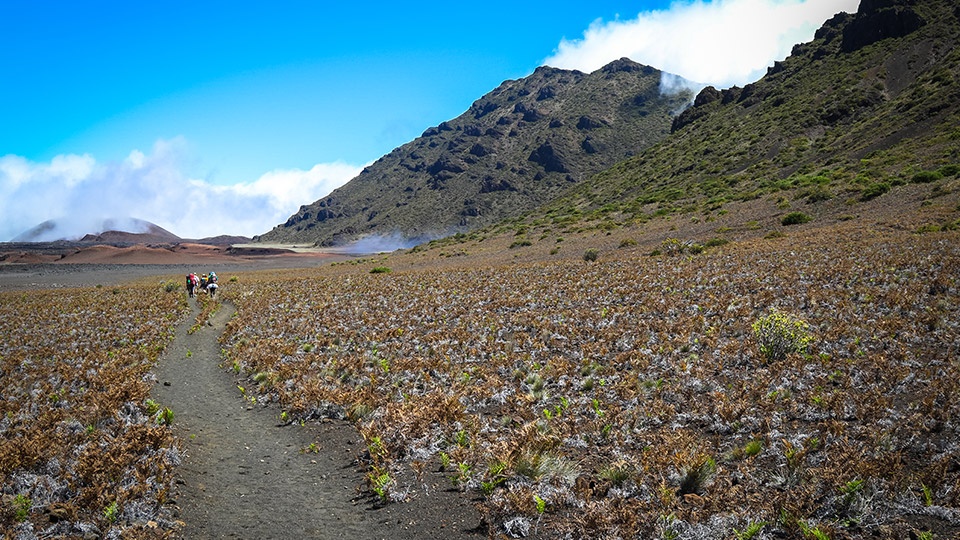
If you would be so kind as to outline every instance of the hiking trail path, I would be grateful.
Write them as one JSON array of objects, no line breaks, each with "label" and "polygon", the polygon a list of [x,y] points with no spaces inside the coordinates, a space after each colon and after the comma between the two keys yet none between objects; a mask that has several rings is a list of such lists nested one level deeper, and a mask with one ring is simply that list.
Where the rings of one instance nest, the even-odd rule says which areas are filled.
[{"label": "hiking trail path", "polygon": [[150,395],[162,406],[174,410],[173,430],[184,446],[186,455],[178,469],[174,497],[178,520],[184,523],[179,536],[186,539],[205,538],[280,539],[481,538],[486,536],[472,503],[462,494],[440,488],[423,500],[377,506],[367,497],[358,496],[358,488],[364,483],[364,474],[355,461],[364,447],[361,436],[347,421],[281,425],[278,407],[255,405],[238,389],[248,381],[219,366],[222,362],[219,338],[236,308],[224,301],[207,322],[190,334],[201,310],[194,299],[190,299],[191,313],[177,328],[174,341],[167,347],[153,371],[157,379]]}]

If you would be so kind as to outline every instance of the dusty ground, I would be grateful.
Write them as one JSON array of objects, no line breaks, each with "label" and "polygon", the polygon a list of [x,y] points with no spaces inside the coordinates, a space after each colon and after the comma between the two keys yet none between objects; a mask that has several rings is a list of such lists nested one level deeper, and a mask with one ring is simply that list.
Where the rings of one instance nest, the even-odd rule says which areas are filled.
[{"label": "dusty ground", "polygon": [[351,259],[350,255],[324,252],[280,252],[274,249],[229,251],[226,247],[203,246],[196,244],[179,244],[162,248],[140,245],[121,247],[103,245],[79,247],[58,246],[49,244],[18,244],[0,243],[0,290],[97,286],[109,287],[119,283],[149,276],[185,275],[191,272],[203,273],[213,271],[222,276],[230,273],[263,269],[298,268],[325,265],[332,262]]}]

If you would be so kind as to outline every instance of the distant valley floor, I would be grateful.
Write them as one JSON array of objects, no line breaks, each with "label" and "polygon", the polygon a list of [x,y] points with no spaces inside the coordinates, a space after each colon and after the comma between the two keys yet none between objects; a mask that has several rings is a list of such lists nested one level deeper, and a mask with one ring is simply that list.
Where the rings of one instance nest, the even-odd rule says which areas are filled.
[{"label": "distant valley floor", "polygon": [[260,248],[246,246],[240,249],[224,246],[192,244],[156,245],[85,245],[62,243],[30,244],[8,244],[0,244],[0,290],[97,286],[109,286],[136,279],[153,276],[184,275],[191,272],[203,273],[213,271],[221,275],[234,272],[290,268],[312,267],[349,259],[351,255],[328,252],[297,252],[272,246]]}]

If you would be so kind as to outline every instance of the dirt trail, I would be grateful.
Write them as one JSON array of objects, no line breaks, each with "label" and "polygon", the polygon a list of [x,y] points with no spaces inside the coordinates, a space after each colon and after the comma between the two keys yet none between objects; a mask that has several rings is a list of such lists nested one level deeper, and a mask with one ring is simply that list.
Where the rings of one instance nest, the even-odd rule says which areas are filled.
[{"label": "dirt trail", "polygon": [[[220,350],[218,338],[235,309],[224,303],[208,324],[192,334],[187,333],[200,311],[192,300],[192,316],[178,328],[176,339],[154,370],[159,382],[153,392],[155,400],[175,411],[174,426],[179,437],[186,441],[187,455],[181,468],[177,500],[186,538],[335,538],[347,533],[363,538],[370,528],[361,507],[350,503],[361,477],[339,452],[322,452],[325,445],[337,442],[353,448],[360,442],[350,435],[350,426],[340,427],[340,439],[319,433],[320,429],[295,426],[278,426],[277,412],[272,408],[253,406],[243,399],[235,379],[220,367]],[[304,453],[312,442],[320,447],[320,453]]]},{"label": "dirt trail", "polygon": [[477,538],[479,518],[469,501],[457,494],[437,490],[430,499],[375,508],[366,500],[358,500],[356,488],[363,484],[363,474],[353,463],[363,443],[355,429],[345,422],[278,426],[279,409],[252,405],[244,399],[238,386],[244,383],[219,366],[221,360],[218,339],[235,308],[224,303],[208,324],[192,334],[188,333],[200,310],[191,298],[192,314],[178,327],[176,337],[154,369],[158,382],[151,393],[156,401],[174,411],[174,431],[186,444],[186,457],[180,468],[176,497],[183,538],[306,539],[348,538],[355,539],[401,538]]}]

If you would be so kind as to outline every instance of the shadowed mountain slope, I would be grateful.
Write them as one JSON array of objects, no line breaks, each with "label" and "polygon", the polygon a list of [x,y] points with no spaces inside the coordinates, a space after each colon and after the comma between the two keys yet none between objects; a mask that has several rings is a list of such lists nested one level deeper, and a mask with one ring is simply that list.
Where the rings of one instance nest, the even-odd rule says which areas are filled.
[{"label": "shadowed mountain slope", "polygon": [[422,136],[396,149],[365,169],[359,176],[321,200],[301,207],[288,221],[256,239],[265,242],[311,242],[320,245],[342,244],[369,234],[398,235],[410,239],[422,239],[475,229],[531,210],[560,195],[571,186],[668,136],[674,116],[693,98],[689,90],[667,95],[661,87],[662,72],[622,58],[591,74],[543,67],[524,79],[507,81],[474,103],[463,115],[425,131]]}]

